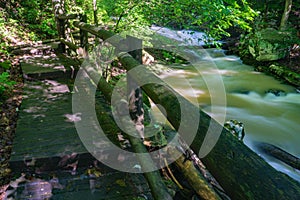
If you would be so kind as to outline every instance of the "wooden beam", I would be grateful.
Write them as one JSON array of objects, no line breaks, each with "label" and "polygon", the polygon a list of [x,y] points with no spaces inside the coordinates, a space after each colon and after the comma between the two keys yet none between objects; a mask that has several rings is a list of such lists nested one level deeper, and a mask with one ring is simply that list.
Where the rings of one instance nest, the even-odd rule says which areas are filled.
[{"label": "wooden beam", "polygon": [[195,167],[192,161],[188,160],[182,155],[181,156],[182,153],[178,151],[175,147],[169,147],[168,150],[168,155],[171,157],[179,157],[174,163],[176,164],[175,165],[178,169],[183,175],[184,178],[190,185],[199,196],[204,200],[221,200],[220,196],[215,192],[213,188]]},{"label": "wooden beam", "polygon": [[[155,200],[172,200],[172,198],[168,192],[167,188],[162,179],[158,170],[156,171],[142,173],[146,179],[151,190],[151,193]],[[155,165],[150,155],[140,139],[127,134],[126,134],[134,151],[138,153],[137,158],[140,163],[142,170],[146,171],[150,171],[151,169],[155,169]],[[97,87],[102,93],[108,102],[111,102],[111,96],[113,89],[102,77],[98,83]],[[136,132],[135,128],[132,121],[126,121],[126,119],[120,119],[122,124],[126,126],[126,130],[131,130],[132,133]],[[117,127],[117,124],[112,119],[107,121],[111,124]],[[89,75],[92,80],[95,80],[93,76],[86,69],[85,72]],[[116,105],[121,102],[122,97],[119,97]]]},{"label": "wooden beam", "polygon": [[75,14],[68,14],[64,15],[58,15],[57,18],[61,20],[78,19],[77,18],[81,15]]},{"label": "wooden beam", "polygon": [[66,40],[62,38],[61,37],[60,42],[65,44],[66,45],[72,50],[75,52],[77,52],[77,49],[81,48],[79,47],[73,43]]},{"label": "wooden beam", "polygon": [[113,37],[114,38],[108,41],[112,44],[112,45],[117,46],[121,40],[125,39],[120,36],[114,34],[113,32],[105,30],[100,27],[93,26],[83,22],[76,21],[72,24],[76,27],[80,29],[88,32],[102,39],[102,40],[106,40]]},{"label": "wooden beam", "polygon": [[[196,110],[200,116],[197,133],[191,145],[194,152],[199,152],[200,148],[207,133],[208,127],[211,126],[212,130],[222,130],[221,136],[211,152],[207,156],[201,159],[211,173],[218,181],[228,195],[233,199],[250,199],[280,199],[285,200],[294,199],[298,199],[300,190],[300,183],[282,173],[277,171],[273,168],[254,152],[241,142],[236,139],[229,131],[203,111],[191,103],[172,89],[172,88],[165,84],[151,84],[143,85],[144,82],[152,82],[163,83],[160,79],[148,69],[144,68],[134,79],[142,88],[153,101],[154,103],[159,104],[166,110],[166,116],[169,121],[178,132],[184,140],[189,141],[189,133],[184,133],[178,130],[181,124],[186,125],[191,124],[197,116],[194,114]],[[123,39],[122,37],[115,35],[111,32],[100,28],[83,23],[78,22],[74,22],[75,26],[94,34],[104,40],[114,37],[108,41],[113,45],[118,46]],[[121,53],[118,58],[122,64],[128,71],[140,65],[137,61],[132,58],[128,53]],[[191,113],[191,115],[181,118],[181,106],[187,112]]]},{"label": "wooden beam", "polygon": [[[300,184],[296,181],[284,174],[277,171],[273,168],[254,152],[241,142],[234,137],[230,132],[207,114],[187,100],[166,84],[149,84],[141,86],[154,103],[159,104],[166,110],[165,115],[169,121],[178,132],[184,140],[190,140],[188,132],[183,133],[178,130],[181,124],[191,124],[194,120],[196,116],[193,114],[195,110],[199,111],[200,118],[197,133],[191,145],[194,152],[199,152],[200,148],[207,133],[208,127],[211,126],[212,130],[222,130],[221,136],[211,152],[205,157],[202,160],[205,165],[211,173],[217,180],[231,198],[239,200],[244,199],[297,199],[300,191]],[[163,83],[160,79],[148,69],[144,68],[139,72],[137,71],[138,76],[134,76],[136,82],[141,85],[145,82],[152,82]],[[124,67],[129,71],[140,65],[128,53],[120,53],[119,59]],[[181,107],[186,112],[192,114],[182,119],[181,117]]]},{"label": "wooden beam", "polygon": [[[65,20],[63,19],[59,19],[58,16],[63,15],[65,15],[65,4],[64,0],[52,0],[52,2],[53,12],[55,17],[57,30],[58,32],[59,38],[66,38],[65,29]],[[59,50],[61,53],[65,53],[66,49],[65,50],[65,46],[62,42],[59,46]]]}]

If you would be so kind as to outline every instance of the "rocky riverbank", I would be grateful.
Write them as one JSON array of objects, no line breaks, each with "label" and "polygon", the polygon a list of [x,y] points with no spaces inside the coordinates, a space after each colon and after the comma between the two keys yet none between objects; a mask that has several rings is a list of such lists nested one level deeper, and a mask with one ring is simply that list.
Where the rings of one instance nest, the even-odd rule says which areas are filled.
[{"label": "rocky riverbank", "polygon": [[[263,34],[259,34],[247,36],[242,36],[242,40],[238,37],[236,38],[232,38],[226,42],[223,48],[227,50],[228,54],[233,54],[237,55],[242,58],[243,63],[249,65],[254,66],[256,71],[259,71],[275,77],[283,82],[294,86],[299,89],[300,87],[300,45],[295,43],[290,44],[285,47],[285,53],[277,51],[281,46],[280,34],[273,34],[273,38],[270,38],[268,33],[263,33]],[[294,42],[298,41],[295,38],[293,41]],[[269,36],[267,36],[264,39],[264,34]],[[266,42],[260,42],[264,40]],[[264,46],[267,49],[263,49]]]}]

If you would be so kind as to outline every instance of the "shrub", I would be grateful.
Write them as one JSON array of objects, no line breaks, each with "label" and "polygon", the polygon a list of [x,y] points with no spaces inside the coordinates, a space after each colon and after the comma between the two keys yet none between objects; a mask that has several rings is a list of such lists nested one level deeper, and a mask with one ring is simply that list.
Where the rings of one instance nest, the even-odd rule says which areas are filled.
[{"label": "shrub", "polygon": [[0,74],[0,97],[2,100],[4,96],[5,97],[7,93],[11,91],[13,87],[16,83],[15,81],[11,81],[9,78],[10,76],[8,72],[4,72]]}]

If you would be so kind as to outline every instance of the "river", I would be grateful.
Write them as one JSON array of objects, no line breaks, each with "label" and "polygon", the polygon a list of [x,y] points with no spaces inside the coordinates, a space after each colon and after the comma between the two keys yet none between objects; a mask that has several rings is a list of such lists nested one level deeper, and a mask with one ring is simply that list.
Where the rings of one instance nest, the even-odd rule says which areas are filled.
[{"label": "river", "polygon": [[[244,143],[261,156],[271,165],[276,169],[285,173],[300,182],[300,171],[292,168],[280,161],[262,154],[256,147],[256,142],[266,142],[275,145],[300,158],[300,95],[294,87],[284,84],[272,77],[259,72],[254,71],[254,67],[243,64],[239,57],[231,55],[225,55],[224,51],[219,49],[207,49],[195,48],[188,53],[193,53],[197,60],[198,67],[180,66],[176,65],[171,71],[162,73],[160,77],[174,88],[174,89],[193,102],[198,101],[199,106],[213,117],[222,112],[226,113],[226,120],[235,119],[243,123],[245,127],[246,134],[244,139]],[[177,40],[186,45],[199,45],[203,44],[200,40],[195,40],[199,35],[203,36],[203,33],[189,34],[181,34],[188,31],[174,31],[169,29],[153,27],[153,29],[163,35]],[[213,108],[220,112],[211,112],[212,106],[211,99],[218,98],[219,94],[208,89],[207,80],[214,74],[219,74],[224,84],[226,95],[226,105],[215,103]],[[188,84],[182,80],[188,80]],[[193,38],[182,38],[187,36]],[[189,41],[189,43],[184,43],[184,41]]]}]

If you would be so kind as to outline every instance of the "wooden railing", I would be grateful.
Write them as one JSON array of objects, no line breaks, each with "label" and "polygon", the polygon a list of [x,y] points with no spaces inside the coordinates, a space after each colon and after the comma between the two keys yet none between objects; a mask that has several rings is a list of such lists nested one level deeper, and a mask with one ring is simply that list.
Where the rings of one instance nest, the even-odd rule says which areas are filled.
[{"label": "wooden railing", "polygon": [[[154,103],[162,105],[166,111],[166,117],[173,126],[179,133],[183,139],[189,140],[189,136],[185,133],[180,132],[179,128],[182,123],[190,124],[195,118],[195,114],[200,116],[197,133],[191,145],[193,152],[199,152],[200,148],[207,133],[209,125],[214,130],[222,130],[221,136],[211,152],[205,157],[201,159],[208,169],[221,185],[232,199],[298,199],[300,191],[300,184],[286,175],[277,171],[269,165],[260,157],[240,141],[233,137],[228,130],[200,109],[191,103],[166,84],[151,84],[143,85],[143,80],[156,80],[153,82],[161,83],[161,80],[152,72],[144,67],[143,72],[132,78],[137,84],[142,86],[143,91],[151,98]],[[112,45],[116,46],[125,39],[115,34],[114,33],[86,23],[86,18],[71,15],[69,16],[59,16],[58,18],[61,22],[60,26],[64,26],[66,20],[75,19],[80,19],[72,24],[80,30],[81,36],[80,47],[67,40],[63,34],[60,35],[62,44],[75,51],[80,48],[85,48],[87,51],[87,33],[91,34],[102,39],[104,41],[112,37],[114,39],[109,41]],[[142,64],[126,52],[120,52],[117,56],[122,65],[129,71]],[[183,119],[180,115],[182,107],[192,114]]]}]

